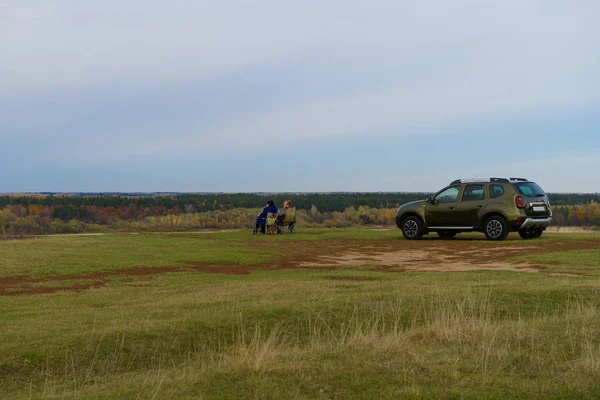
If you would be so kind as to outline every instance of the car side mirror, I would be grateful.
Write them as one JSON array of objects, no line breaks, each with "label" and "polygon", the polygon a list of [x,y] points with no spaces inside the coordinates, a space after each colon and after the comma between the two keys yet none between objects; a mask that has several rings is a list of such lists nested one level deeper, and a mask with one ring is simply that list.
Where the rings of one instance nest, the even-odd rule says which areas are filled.
[{"label": "car side mirror", "polygon": [[434,201],[432,197],[431,196],[427,198],[426,201],[427,202],[433,204]]}]

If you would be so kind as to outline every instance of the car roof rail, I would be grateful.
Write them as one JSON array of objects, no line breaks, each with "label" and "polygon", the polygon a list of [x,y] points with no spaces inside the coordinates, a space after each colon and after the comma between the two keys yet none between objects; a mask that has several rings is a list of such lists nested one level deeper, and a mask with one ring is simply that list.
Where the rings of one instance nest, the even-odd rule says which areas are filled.
[{"label": "car roof rail", "polygon": [[490,182],[495,182],[508,183],[509,181],[508,179],[504,178],[490,178]]},{"label": "car roof rail", "polygon": [[522,181],[526,182],[529,180],[525,178],[519,178],[511,177],[510,180],[513,181]]},{"label": "car roof rail", "polygon": [[449,184],[452,185],[461,183],[461,179],[457,179],[453,181]]}]

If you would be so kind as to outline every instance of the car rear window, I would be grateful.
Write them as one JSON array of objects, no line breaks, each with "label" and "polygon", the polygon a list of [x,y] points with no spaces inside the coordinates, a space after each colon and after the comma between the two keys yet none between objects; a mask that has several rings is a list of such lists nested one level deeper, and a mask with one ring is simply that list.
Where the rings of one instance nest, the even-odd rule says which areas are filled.
[{"label": "car rear window", "polygon": [[526,182],[528,183],[516,183],[515,185],[520,193],[526,196],[530,197],[534,197],[540,195],[545,195],[545,193],[541,187],[535,183],[531,182]]},{"label": "car rear window", "polygon": [[504,191],[504,187],[501,185],[490,185],[489,195],[491,199],[493,199],[501,196],[505,193]]},{"label": "car rear window", "polygon": [[484,194],[485,186],[483,185],[466,185],[465,189],[463,194],[462,201],[467,201],[484,200]]}]

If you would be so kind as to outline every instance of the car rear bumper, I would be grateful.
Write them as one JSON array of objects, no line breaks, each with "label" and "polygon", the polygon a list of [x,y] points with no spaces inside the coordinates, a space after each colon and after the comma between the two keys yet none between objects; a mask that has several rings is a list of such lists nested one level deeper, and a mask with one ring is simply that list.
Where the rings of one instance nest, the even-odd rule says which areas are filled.
[{"label": "car rear bumper", "polygon": [[545,228],[549,226],[552,220],[552,217],[548,217],[546,218],[527,218],[519,228],[522,229],[526,229]]}]

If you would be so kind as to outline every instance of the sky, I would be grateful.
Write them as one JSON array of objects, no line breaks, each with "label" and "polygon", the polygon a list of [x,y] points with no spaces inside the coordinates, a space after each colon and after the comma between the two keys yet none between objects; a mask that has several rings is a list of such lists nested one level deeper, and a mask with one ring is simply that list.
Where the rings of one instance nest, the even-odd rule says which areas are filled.
[{"label": "sky", "polygon": [[85,2],[78,0],[0,0],[0,192],[133,192],[172,191],[190,192],[385,191],[436,191],[457,178],[527,177],[551,192],[600,192],[600,33],[598,1],[507,0],[499,2],[433,0],[420,2],[398,0],[340,1],[148,0]]}]

